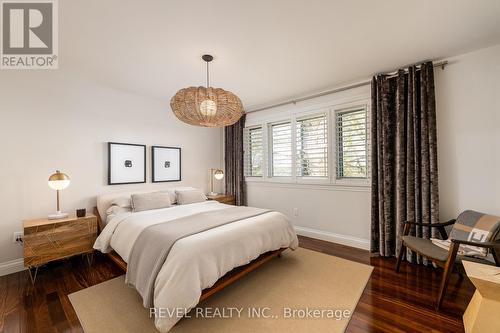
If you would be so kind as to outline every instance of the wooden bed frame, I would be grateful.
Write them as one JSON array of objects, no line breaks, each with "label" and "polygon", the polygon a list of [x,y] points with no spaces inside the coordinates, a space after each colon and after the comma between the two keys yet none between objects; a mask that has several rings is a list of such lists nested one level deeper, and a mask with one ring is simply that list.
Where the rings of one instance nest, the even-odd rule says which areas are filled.
[{"label": "wooden bed frame", "polygon": [[[213,295],[227,286],[231,284],[275,257],[281,257],[281,253],[288,248],[281,248],[281,249],[264,253],[257,258],[246,265],[235,268],[222,277],[211,287],[203,290],[199,302],[201,302]],[[114,251],[105,254],[120,268],[126,273],[127,267],[127,263],[121,258],[119,254]],[[94,207],[94,214],[97,218],[99,227],[99,234],[104,227],[97,207]]]}]

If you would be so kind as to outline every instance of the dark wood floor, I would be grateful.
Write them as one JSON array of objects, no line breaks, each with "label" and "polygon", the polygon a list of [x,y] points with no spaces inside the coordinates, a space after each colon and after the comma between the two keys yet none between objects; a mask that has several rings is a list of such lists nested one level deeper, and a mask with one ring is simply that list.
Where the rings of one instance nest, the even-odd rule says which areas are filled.
[{"label": "dark wood floor", "polygon": [[461,279],[455,272],[451,277],[448,292],[445,298],[442,308],[439,312],[433,310],[438,291],[442,270],[418,265],[403,263],[399,274],[394,272],[395,258],[382,258],[358,249],[304,237],[300,237],[300,246],[373,266],[374,270],[345,332],[464,332],[462,316],[474,292],[475,288],[466,276]]},{"label": "dark wood floor", "polygon": [[[395,260],[373,256],[362,250],[308,238],[300,237],[301,246],[354,261],[374,266],[374,271],[365,289],[347,329],[348,332],[464,332],[461,317],[474,291],[474,287],[466,277],[460,282],[457,274],[453,274],[448,294],[441,312],[436,312],[433,308],[440,276],[438,270],[420,266],[404,264],[400,273],[396,274],[393,269]],[[26,272],[22,272],[0,277],[0,332],[83,332],[67,295],[79,290],[103,282],[123,273],[113,265],[107,257],[96,254],[93,267],[88,267],[84,260],[78,257],[50,264],[41,269],[35,288],[28,282]]]}]

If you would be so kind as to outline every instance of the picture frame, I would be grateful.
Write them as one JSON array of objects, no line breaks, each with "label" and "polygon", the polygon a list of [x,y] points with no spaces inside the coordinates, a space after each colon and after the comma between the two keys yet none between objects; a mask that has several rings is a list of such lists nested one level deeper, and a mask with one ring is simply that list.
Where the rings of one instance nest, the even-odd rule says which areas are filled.
[{"label": "picture frame", "polygon": [[146,182],[146,145],[126,143],[108,142],[108,185],[137,184]]},{"label": "picture frame", "polygon": [[152,166],[152,183],[166,182],[170,182],[181,181],[181,147],[151,146]]}]

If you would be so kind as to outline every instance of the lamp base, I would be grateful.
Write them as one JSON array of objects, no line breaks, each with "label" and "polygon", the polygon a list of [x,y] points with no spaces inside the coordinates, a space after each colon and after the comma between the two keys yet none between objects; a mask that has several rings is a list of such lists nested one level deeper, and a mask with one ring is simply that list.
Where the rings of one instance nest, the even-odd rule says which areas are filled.
[{"label": "lamp base", "polygon": [[209,195],[212,196],[218,195],[218,193],[214,192],[210,192]]},{"label": "lamp base", "polygon": [[48,215],[48,219],[50,220],[61,219],[68,217],[68,213],[64,213],[59,211],[54,214]]}]

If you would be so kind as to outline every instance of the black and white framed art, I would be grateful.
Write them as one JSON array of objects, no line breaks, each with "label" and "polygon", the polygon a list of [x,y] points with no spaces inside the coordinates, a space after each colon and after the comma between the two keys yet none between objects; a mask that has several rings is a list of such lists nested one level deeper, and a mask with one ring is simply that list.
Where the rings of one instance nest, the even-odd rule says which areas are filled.
[{"label": "black and white framed art", "polygon": [[146,145],[124,143],[108,142],[108,185],[130,184],[146,182]]},{"label": "black and white framed art", "polygon": [[181,148],[176,147],[172,147],[152,146],[151,154],[152,156],[152,182],[166,182],[181,181]]}]

